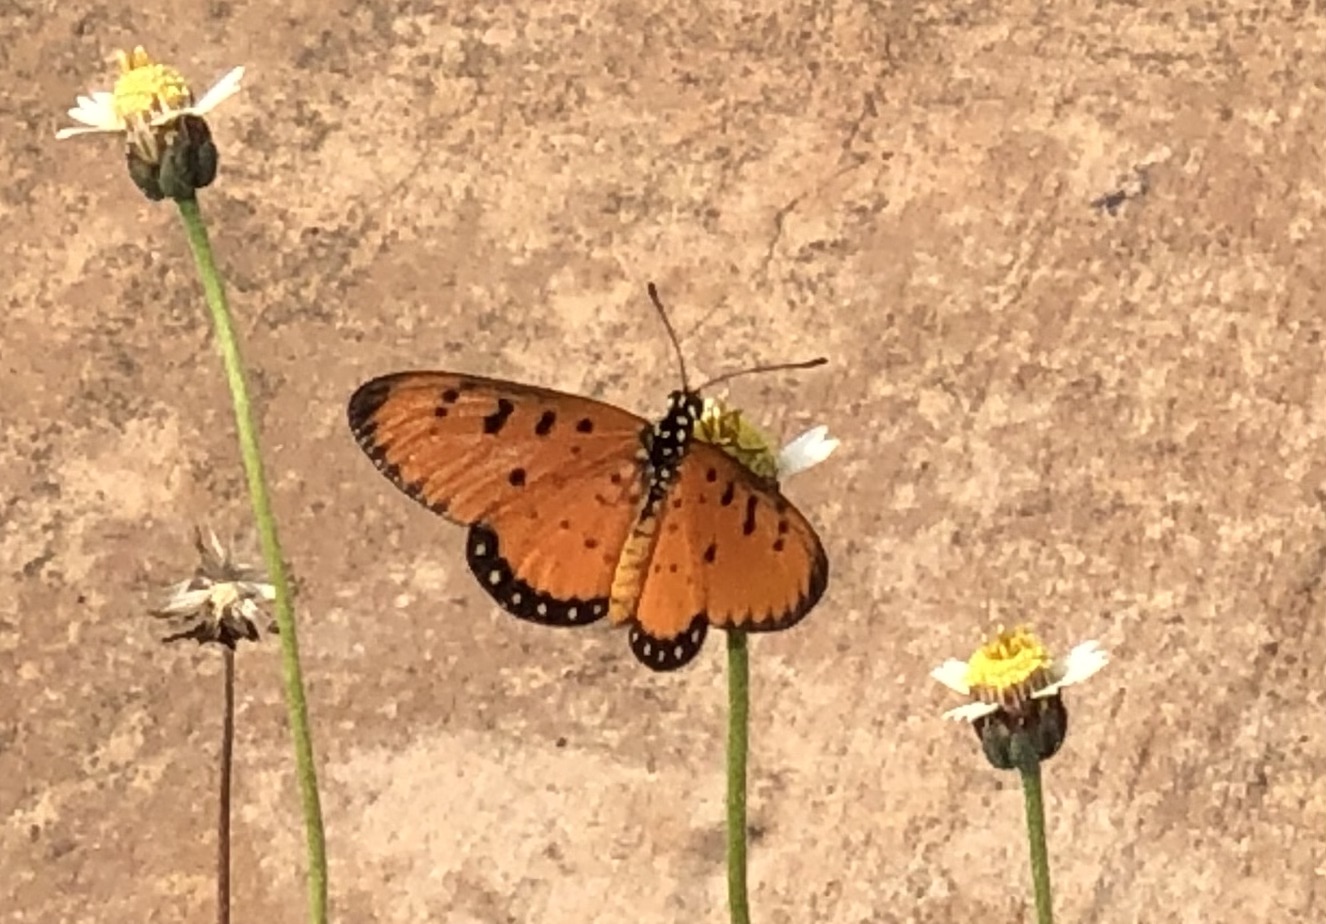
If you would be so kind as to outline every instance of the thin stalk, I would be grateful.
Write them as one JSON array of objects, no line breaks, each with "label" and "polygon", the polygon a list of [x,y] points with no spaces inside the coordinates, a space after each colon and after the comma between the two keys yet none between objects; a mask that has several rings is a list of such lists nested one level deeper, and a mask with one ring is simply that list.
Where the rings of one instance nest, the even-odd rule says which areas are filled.
[{"label": "thin stalk", "polygon": [[747,879],[747,769],[749,714],[749,662],[746,634],[738,630],[727,631],[729,710],[727,762],[727,851],[730,918],[732,924],[750,924]]},{"label": "thin stalk", "polygon": [[295,753],[307,842],[309,911],[312,924],[326,924],[328,887],[325,841],[307,707],[298,649],[292,594],[269,497],[239,346],[219,273],[214,260],[208,236],[196,199],[176,200],[200,276],[212,318],[235,413],[237,434],[266,567],[275,591],[275,613],[281,647],[284,687]]},{"label": "thin stalk", "polygon": [[231,645],[223,645],[223,717],[220,762],[217,865],[217,924],[230,924],[230,897],[231,841],[230,832],[233,746],[234,738],[234,708],[235,652]]},{"label": "thin stalk", "polygon": [[1032,877],[1034,887],[1038,924],[1053,924],[1052,902],[1042,789],[1042,778],[1039,760],[1032,755],[1029,760],[1021,762],[1019,767],[1023,788]]}]

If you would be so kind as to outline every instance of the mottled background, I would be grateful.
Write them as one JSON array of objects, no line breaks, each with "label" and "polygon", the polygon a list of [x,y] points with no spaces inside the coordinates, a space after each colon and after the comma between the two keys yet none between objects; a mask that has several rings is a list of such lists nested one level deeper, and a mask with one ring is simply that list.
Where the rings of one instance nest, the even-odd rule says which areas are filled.
[{"label": "mottled background", "polygon": [[[954,700],[926,677],[932,664],[968,650],[993,621],[1032,620],[1056,647],[1098,637],[1115,662],[1069,698],[1074,732],[1047,772],[1050,839],[1062,921],[1298,922],[1322,915],[1326,798],[1321,579],[1326,562],[1326,403],[1322,335],[1326,9],[1319,3],[659,2],[428,3],[406,0],[71,2],[8,0],[0,4],[4,316],[0,376],[0,921],[175,922],[209,919],[220,670],[214,651],[162,646],[146,613],[156,587],[189,571],[193,523],[241,530],[250,522],[228,403],[199,289],[173,208],[141,199],[111,138],[52,140],[75,94],[106,83],[112,49],[142,41],[205,87],[236,63],[249,66],[245,92],[211,118],[224,165],[203,200],[240,323],[299,601],[339,920],[385,922],[715,922],[725,920],[722,852],[723,652],[714,642],[690,670],[658,677],[637,666],[617,633],[544,631],[495,612],[463,567],[463,534],[408,502],[372,471],[345,429],[343,403],[360,380],[396,368],[437,365],[587,392],[654,415],[677,375],[643,287],[658,280],[698,373],[825,353],[829,368],[738,383],[731,395],[779,435],[824,420],[845,443],[831,462],[788,487],[823,533],[834,569],[826,599],[801,628],[754,643],[751,877],[756,920],[770,924],[1027,920],[1028,878],[1017,781],[984,765],[971,733],[937,718]],[[235,824],[237,921],[301,921],[303,853],[275,642],[241,652]],[[1122,189],[1114,214],[1092,201]]]}]

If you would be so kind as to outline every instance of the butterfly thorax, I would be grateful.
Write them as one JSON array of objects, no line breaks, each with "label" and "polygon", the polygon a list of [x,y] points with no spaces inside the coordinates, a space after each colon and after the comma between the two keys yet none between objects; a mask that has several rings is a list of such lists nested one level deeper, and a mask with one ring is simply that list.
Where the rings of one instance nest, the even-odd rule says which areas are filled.
[{"label": "butterfly thorax", "polygon": [[692,440],[703,409],[703,401],[697,393],[681,390],[670,393],[668,408],[664,416],[641,436],[647,458],[647,494],[642,516],[650,515],[666,496]]}]

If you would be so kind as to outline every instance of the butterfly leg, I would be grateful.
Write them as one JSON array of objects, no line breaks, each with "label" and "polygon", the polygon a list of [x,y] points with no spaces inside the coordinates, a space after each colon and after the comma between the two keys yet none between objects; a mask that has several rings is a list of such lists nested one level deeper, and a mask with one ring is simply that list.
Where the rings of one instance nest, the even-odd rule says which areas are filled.
[{"label": "butterfly leg", "polygon": [[542,591],[523,580],[501,552],[499,538],[494,530],[482,524],[476,524],[470,527],[467,544],[467,561],[473,574],[487,592],[508,612],[522,619],[548,626],[563,627],[586,625],[601,619],[607,613],[608,601],[606,597],[583,599],[576,597],[562,599]]},{"label": "butterfly leg", "polygon": [[630,623],[629,634],[630,648],[639,661],[655,671],[671,671],[686,665],[699,653],[707,633],[708,619],[702,612],[694,617],[688,628],[673,638],[667,639],[658,638],[649,634],[635,622]]}]

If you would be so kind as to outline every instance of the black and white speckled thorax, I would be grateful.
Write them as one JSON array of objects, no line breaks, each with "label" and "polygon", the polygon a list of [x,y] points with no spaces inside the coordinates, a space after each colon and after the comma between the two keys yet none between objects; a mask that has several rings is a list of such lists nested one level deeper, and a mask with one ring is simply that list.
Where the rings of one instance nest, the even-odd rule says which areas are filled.
[{"label": "black and white speckled thorax", "polygon": [[641,435],[648,463],[648,488],[644,511],[652,512],[665,497],[693,438],[703,407],[703,400],[697,393],[678,390],[670,394],[667,412],[659,422]]}]

